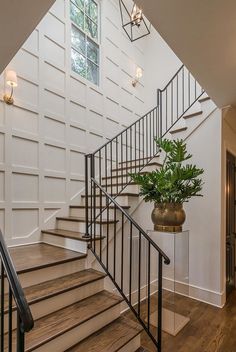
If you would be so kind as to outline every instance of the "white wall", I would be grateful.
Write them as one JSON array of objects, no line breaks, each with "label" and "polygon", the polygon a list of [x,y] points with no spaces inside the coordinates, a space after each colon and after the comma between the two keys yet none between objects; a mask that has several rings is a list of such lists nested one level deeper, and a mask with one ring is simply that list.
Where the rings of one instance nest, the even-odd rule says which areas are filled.
[{"label": "white wall", "polygon": [[[0,227],[4,232],[9,244],[19,244],[40,240],[40,229],[48,227],[58,210],[62,208],[66,215],[69,203],[77,200],[76,196],[81,192],[84,186],[84,154],[95,149],[112,136],[130,124],[155,104],[156,88],[163,85],[165,76],[158,75],[153,78],[157,65],[165,65],[157,72],[165,72],[167,81],[179,65],[177,58],[156,34],[131,44],[121,28],[118,0],[101,0],[102,21],[101,36],[102,49],[101,66],[101,87],[95,87],[70,70],[70,34],[69,1],[58,0],[9,65],[9,69],[14,69],[18,75],[18,86],[15,92],[15,106],[7,106],[0,100]],[[135,89],[131,84],[137,66],[143,67],[144,77]],[[6,89],[3,74],[0,78],[0,99]]]},{"label": "white wall", "polygon": [[[194,155],[190,162],[204,169],[203,179],[204,185],[202,192],[203,197],[195,198],[184,204],[186,215],[186,221],[182,230],[189,230],[189,295],[194,298],[218,306],[222,306],[225,302],[225,288],[222,282],[224,256],[222,256],[222,231],[221,233],[222,221],[221,217],[222,211],[221,188],[222,184],[221,168],[222,130],[222,114],[220,110],[216,109],[210,114],[186,140],[188,152]],[[149,230],[153,229],[153,225],[151,221],[151,213],[153,208],[153,204],[143,202],[135,213],[135,218],[143,229]],[[173,274],[170,278],[168,276],[165,278],[173,280]],[[155,233],[151,236],[155,237]]]},{"label": "white wall", "polygon": [[221,157],[222,113],[218,108],[187,140],[188,151],[193,155],[191,162],[204,169],[203,179],[204,183],[202,193],[204,198],[194,198],[185,204],[185,208],[187,216],[185,228],[190,230],[189,246],[190,256],[189,270],[190,284],[190,295],[201,300],[220,306],[224,305],[224,294],[221,284],[221,187]]}]

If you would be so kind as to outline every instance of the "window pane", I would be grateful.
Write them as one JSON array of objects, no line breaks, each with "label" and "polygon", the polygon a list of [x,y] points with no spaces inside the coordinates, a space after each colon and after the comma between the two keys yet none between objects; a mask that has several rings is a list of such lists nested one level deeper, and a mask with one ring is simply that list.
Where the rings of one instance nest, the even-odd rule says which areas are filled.
[{"label": "window pane", "polygon": [[99,71],[98,66],[92,63],[91,61],[87,60],[87,79],[94,83],[94,84],[98,85],[99,81]]},{"label": "window pane", "polygon": [[93,38],[97,39],[97,25],[93,22],[86,16],[85,17],[85,32],[91,36]]},{"label": "window pane", "polygon": [[98,64],[99,62],[99,46],[92,41],[88,39],[87,42],[87,57],[94,62]]},{"label": "window pane", "polygon": [[72,0],[75,4],[83,10],[84,8],[84,0]]},{"label": "window pane", "polygon": [[84,13],[79,9],[72,3],[71,2],[70,11],[71,20],[76,23],[79,27],[79,28],[84,29]]},{"label": "window pane", "polygon": [[73,25],[72,27],[71,36],[71,40],[72,46],[73,46],[79,51],[83,54],[85,55],[86,48],[85,39],[85,35],[75,27]]},{"label": "window pane", "polygon": [[83,77],[87,78],[86,77],[86,61],[85,57],[74,50],[72,48],[71,54],[72,66],[72,70],[74,71]]},{"label": "window pane", "polygon": [[98,17],[98,7],[96,3],[92,0],[85,0],[85,11],[88,16],[95,22],[97,23]]}]

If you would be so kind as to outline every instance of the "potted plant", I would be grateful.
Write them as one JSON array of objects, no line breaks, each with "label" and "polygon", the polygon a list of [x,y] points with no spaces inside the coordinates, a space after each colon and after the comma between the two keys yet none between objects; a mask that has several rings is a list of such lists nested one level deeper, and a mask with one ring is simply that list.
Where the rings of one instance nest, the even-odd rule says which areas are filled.
[{"label": "potted plant", "polygon": [[186,144],[183,140],[154,139],[161,153],[165,152],[164,161],[161,167],[149,173],[142,174],[131,174],[131,178],[136,184],[140,185],[140,195],[143,196],[146,202],[154,202],[154,209],[151,216],[154,224],[154,230],[158,231],[177,232],[181,232],[186,217],[183,207],[183,203],[195,196],[203,196],[200,194],[203,184],[202,180],[199,176],[205,171],[196,167],[196,165],[188,164],[187,161],[193,156],[187,153]]}]

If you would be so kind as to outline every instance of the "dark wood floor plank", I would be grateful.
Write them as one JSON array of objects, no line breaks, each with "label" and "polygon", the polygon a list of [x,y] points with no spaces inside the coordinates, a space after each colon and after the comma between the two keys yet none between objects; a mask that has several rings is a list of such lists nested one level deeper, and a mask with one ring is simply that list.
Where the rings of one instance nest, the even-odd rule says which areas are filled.
[{"label": "dark wood floor plank", "polygon": [[42,243],[35,244],[15,247],[10,247],[9,249],[11,257],[18,273],[21,273],[31,271],[38,269],[63,263],[81,259],[86,257],[86,254],[81,253]]},{"label": "dark wood floor plank", "polygon": [[[175,305],[179,311],[190,316],[190,321],[180,333],[175,337],[163,332],[163,352],[235,352],[236,350],[236,290],[231,295],[225,307],[221,309],[183,296],[175,295]],[[141,341],[144,348],[151,352],[156,352],[156,348],[146,333],[143,331]],[[153,310],[157,308],[157,302],[156,297],[152,297],[152,308]],[[144,301],[142,304],[142,312],[144,318],[146,315],[146,305]],[[135,320],[131,312],[127,312],[126,316],[131,319]],[[168,294],[164,300],[164,304],[168,304]]]},{"label": "dark wood floor plank", "polygon": [[[59,310],[35,321],[35,325],[33,330],[26,334],[26,347],[25,351],[28,352],[32,351],[57,337],[87,321],[97,315],[120,303],[122,300],[119,296],[112,294],[106,291],[102,291],[81,301]],[[16,334],[14,330],[13,335],[13,349],[14,351],[16,340]],[[6,333],[5,337],[6,341],[4,351],[8,351],[7,340],[8,337]]]},{"label": "dark wood floor plank", "polygon": [[102,329],[92,335],[81,342],[75,346],[67,350],[66,352],[116,352],[139,334],[142,330],[139,324],[136,323],[129,319],[121,317],[116,320]]}]

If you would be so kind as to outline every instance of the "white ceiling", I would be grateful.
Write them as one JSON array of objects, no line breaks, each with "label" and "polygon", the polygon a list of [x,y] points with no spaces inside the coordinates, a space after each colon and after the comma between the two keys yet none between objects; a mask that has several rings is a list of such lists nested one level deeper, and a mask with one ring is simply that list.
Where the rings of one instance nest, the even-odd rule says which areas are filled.
[{"label": "white ceiling", "polygon": [[29,36],[52,5],[55,0],[0,0],[0,73],[2,72]]},{"label": "white ceiling", "polygon": [[180,59],[188,68],[203,87],[219,107],[230,105],[236,105],[236,0],[137,0],[137,2],[143,9],[145,16],[147,17]]}]

